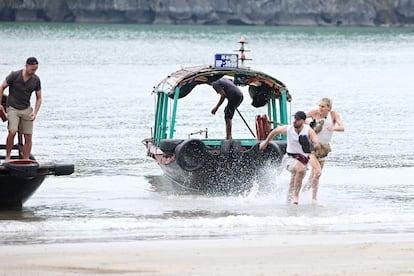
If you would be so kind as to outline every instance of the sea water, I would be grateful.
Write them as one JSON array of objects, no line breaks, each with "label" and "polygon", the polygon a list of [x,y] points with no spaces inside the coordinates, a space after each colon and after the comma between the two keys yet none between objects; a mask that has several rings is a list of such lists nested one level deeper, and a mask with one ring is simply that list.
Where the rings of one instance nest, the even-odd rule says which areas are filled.
[{"label": "sea water", "polygon": [[[412,145],[414,138],[413,110],[414,30],[409,28],[341,28],[285,27],[179,26],[0,23],[0,76],[3,80],[11,71],[23,68],[27,56],[36,56],[40,62],[37,74],[41,77],[43,102],[35,123],[33,153],[40,162],[74,163],[76,170],[72,176],[48,177],[22,210],[0,211],[0,244],[12,244],[198,238],[246,237],[281,235],[317,235],[347,233],[414,233],[414,151]],[[236,53],[241,35],[246,37],[247,57],[252,59],[246,65],[269,74],[285,83],[293,97],[288,113],[316,107],[320,98],[329,96],[333,101],[333,108],[341,114],[346,131],[334,133],[332,144],[333,151],[327,160],[321,179],[318,204],[312,204],[310,193],[302,193],[298,207],[285,203],[290,174],[273,168],[264,179],[255,183],[250,191],[236,196],[207,196],[182,190],[167,179],[154,161],[147,156],[142,140],[150,137],[153,124],[155,101],[151,93],[154,86],[170,73],[184,66],[213,64],[215,53]],[[184,135],[204,129],[212,122],[219,127],[208,131],[211,136],[224,137],[223,105],[214,117],[210,112],[219,99],[210,87],[199,87],[185,99],[180,107],[177,130]],[[251,102],[244,87],[245,98],[239,110],[253,129],[255,113],[248,110]],[[252,135],[237,113],[233,121],[233,135]],[[5,141],[7,132],[6,124],[0,124],[0,140]]]}]

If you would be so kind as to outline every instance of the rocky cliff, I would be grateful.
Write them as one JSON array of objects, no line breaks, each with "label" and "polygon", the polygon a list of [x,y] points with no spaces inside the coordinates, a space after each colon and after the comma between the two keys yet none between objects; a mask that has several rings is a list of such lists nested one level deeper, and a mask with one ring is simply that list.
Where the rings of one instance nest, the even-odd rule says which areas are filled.
[{"label": "rocky cliff", "polygon": [[152,1],[148,0],[0,0],[0,21],[37,22],[74,22],[97,23],[127,23],[150,24],[201,24],[222,25],[226,24],[235,25],[314,25],[375,26],[414,26],[414,0],[275,0],[156,0]]}]

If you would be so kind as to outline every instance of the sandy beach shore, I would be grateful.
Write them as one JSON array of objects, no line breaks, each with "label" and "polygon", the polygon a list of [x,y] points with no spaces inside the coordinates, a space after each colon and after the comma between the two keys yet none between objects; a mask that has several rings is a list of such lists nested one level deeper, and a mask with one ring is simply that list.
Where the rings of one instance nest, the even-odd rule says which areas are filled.
[{"label": "sandy beach shore", "polygon": [[253,239],[236,239],[149,241],[93,243],[22,245],[0,245],[0,275],[414,275],[414,235],[382,235],[302,236],[291,235]]}]

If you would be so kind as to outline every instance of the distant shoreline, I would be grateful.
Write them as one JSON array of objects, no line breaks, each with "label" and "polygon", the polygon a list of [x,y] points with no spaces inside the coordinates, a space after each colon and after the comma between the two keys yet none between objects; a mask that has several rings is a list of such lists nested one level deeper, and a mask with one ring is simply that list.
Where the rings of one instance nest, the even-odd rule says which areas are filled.
[{"label": "distant shoreline", "polygon": [[349,1],[322,1],[312,0],[308,1],[298,0],[264,1],[247,0],[238,2],[217,0],[169,2],[157,1],[77,1],[61,0],[25,2],[0,0],[0,22],[20,22],[105,23],[192,25],[238,25],[261,26],[340,26],[401,27],[414,27],[414,11],[411,1],[390,1],[384,0],[362,1],[353,0]]}]

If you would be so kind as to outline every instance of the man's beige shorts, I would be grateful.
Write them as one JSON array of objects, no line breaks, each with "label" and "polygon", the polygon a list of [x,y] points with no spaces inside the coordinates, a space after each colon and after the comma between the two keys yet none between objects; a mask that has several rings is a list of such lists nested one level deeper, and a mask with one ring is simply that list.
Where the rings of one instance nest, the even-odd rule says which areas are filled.
[{"label": "man's beige shorts", "polygon": [[8,130],[11,131],[15,131],[19,130],[19,123],[21,128],[20,130],[22,134],[32,134],[33,132],[33,122],[30,117],[33,111],[32,107],[25,108],[27,109],[21,110],[17,109],[10,106],[7,110],[8,126]]}]

